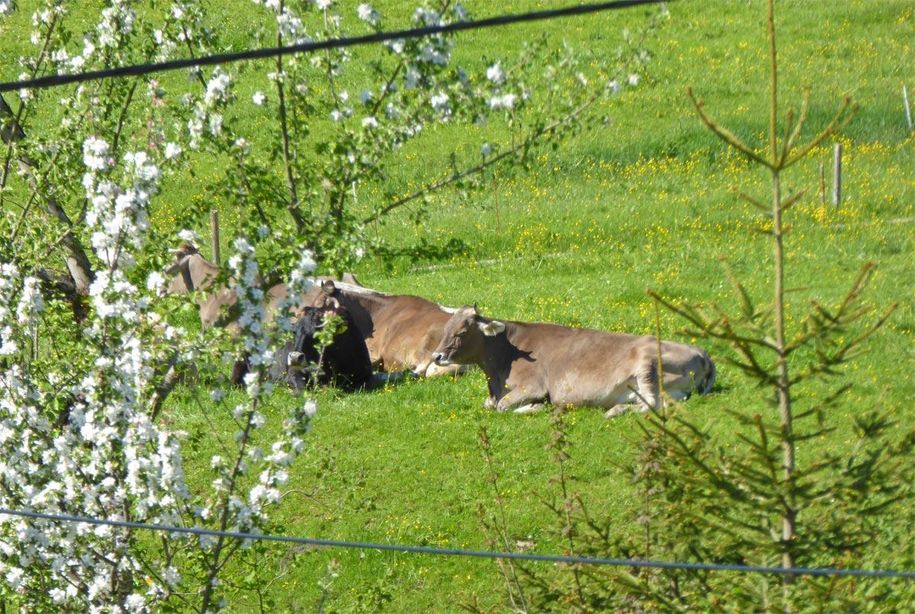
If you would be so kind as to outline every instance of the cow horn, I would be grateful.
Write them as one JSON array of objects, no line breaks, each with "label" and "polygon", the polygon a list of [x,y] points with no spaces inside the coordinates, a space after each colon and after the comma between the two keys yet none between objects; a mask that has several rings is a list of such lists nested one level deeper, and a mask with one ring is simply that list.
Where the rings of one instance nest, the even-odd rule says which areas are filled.
[{"label": "cow horn", "polygon": [[355,286],[364,287],[353,273],[348,272],[344,272],[342,275],[341,281]]}]

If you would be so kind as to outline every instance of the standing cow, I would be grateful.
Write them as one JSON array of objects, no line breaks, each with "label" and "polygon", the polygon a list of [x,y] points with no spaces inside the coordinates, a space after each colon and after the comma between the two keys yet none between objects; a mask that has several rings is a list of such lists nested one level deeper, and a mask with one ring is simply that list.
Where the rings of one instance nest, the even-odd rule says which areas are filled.
[{"label": "standing cow", "polygon": [[[441,341],[434,354],[434,360],[438,365],[478,364],[487,376],[489,392],[486,407],[504,411],[512,409],[520,413],[537,410],[545,401],[555,405],[596,406],[609,408],[604,416],[611,417],[626,411],[631,403],[637,403],[642,412],[657,407],[660,401],[658,359],[659,344],[657,338],[566,327],[551,324],[498,321],[481,316],[475,307],[467,306],[456,311],[446,324]],[[693,346],[661,340],[660,349],[664,391],[676,400],[685,399],[695,390],[704,393],[711,391],[715,377],[715,366],[705,351]]]}]

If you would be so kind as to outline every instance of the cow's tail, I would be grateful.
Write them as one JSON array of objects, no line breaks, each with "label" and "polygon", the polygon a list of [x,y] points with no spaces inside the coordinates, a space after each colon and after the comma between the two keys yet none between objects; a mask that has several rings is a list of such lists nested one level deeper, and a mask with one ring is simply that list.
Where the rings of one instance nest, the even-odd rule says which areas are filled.
[{"label": "cow's tail", "polygon": [[707,353],[703,352],[702,359],[703,357],[703,363],[705,367],[705,375],[698,388],[699,392],[703,394],[709,393],[712,389],[715,383],[716,375],[716,368],[714,363],[708,355]]}]

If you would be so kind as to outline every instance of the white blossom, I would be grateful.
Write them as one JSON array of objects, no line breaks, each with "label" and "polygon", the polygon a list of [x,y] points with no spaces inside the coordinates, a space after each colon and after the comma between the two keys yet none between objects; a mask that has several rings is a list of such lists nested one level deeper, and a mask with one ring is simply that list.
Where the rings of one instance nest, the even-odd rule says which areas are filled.
[{"label": "white blossom", "polygon": [[215,113],[210,115],[208,126],[209,132],[214,136],[218,136],[222,133],[223,118],[221,114]]},{"label": "white blossom", "polygon": [[405,85],[407,89],[411,89],[416,88],[420,80],[421,76],[418,70],[414,66],[409,66],[406,71],[404,77],[405,81]]},{"label": "white blossom", "polygon": [[498,85],[503,83],[505,80],[505,75],[499,63],[496,63],[488,68],[486,72],[487,79],[494,83]]},{"label": "white blossom", "polygon": [[108,155],[109,149],[108,142],[90,135],[83,143],[83,161],[86,167],[94,171],[98,171],[105,170],[115,163]]},{"label": "white blossom", "polygon": [[182,148],[177,144],[173,142],[168,142],[165,146],[164,155],[167,160],[174,159],[182,153]]},{"label": "white blossom", "polygon": [[444,114],[449,114],[451,110],[449,102],[450,99],[447,93],[443,92],[439,92],[430,98],[430,105],[437,111]]},{"label": "white blossom", "polygon": [[374,116],[369,116],[362,119],[362,126],[368,128],[377,128],[379,124],[377,120]]},{"label": "white blossom", "polygon": [[144,612],[148,610],[145,597],[135,593],[126,597],[124,604],[125,610],[129,613],[140,612]]},{"label": "white blossom", "polygon": [[258,106],[262,106],[266,100],[266,97],[264,93],[260,91],[257,91],[253,94],[252,99],[253,103]]},{"label": "white blossom", "polygon": [[510,109],[514,108],[517,98],[515,94],[508,93],[501,96],[494,96],[490,98],[489,103],[491,109]]},{"label": "white blossom", "polygon": [[39,280],[34,277],[30,276],[23,279],[22,291],[17,308],[17,323],[33,328],[38,314],[42,312],[44,308],[44,302],[39,289]]},{"label": "white blossom", "polygon": [[362,3],[357,8],[357,14],[360,19],[374,26],[378,24],[380,19],[380,15],[373,7],[366,3]]},{"label": "white blossom", "polygon": [[153,271],[148,275],[146,284],[147,288],[158,295],[164,294],[166,283],[165,277],[159,271]]},{"label": "white blossom", "polygon": [[214,69],[213,77],[207,82],[204,98],[204,104],[208,107],[227,101],[231,82],[231,77],[219,68]]},{"label": "white blossom", "polygon": [[629,85],[632,86],[637,86],[640,80],[640,76],[638,74],[634,73],[629,75],[627,80]]},{"label": "white blossom", "polygon": [[405,39],[396,39],[385,43],[395,54],[399,54],[403,53],[405,46]]},{"label": "white blossom", "polygon": [[304,27],[301,19],[291,13],[288,10],[284,10],[283,12],[277,15],[277,24],[280,35],[287,39],[295,39]]}]

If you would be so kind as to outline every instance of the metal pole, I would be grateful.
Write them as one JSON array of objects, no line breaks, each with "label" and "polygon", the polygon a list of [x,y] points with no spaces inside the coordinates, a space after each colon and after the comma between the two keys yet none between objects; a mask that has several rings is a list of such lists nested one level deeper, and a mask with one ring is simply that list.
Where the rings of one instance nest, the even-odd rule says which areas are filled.
[{"label": "metal pole", "polygon": [[907,89],[905,84],[903,84],[902,89],[903,98],[905,113],[905,115],[909,133],[913,132],[913,123],[910,106],[907,93]]}]

